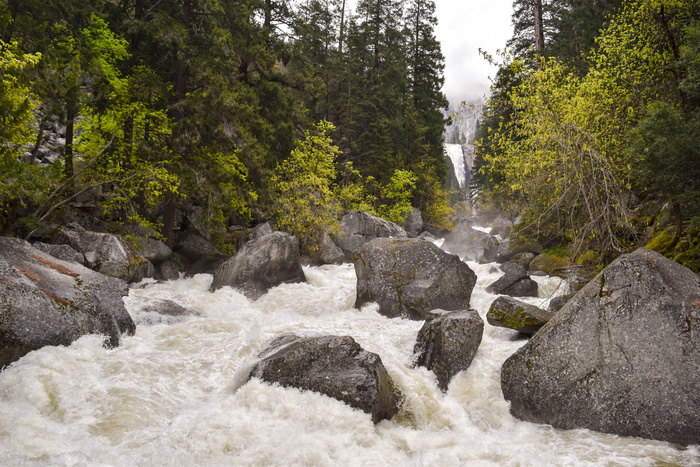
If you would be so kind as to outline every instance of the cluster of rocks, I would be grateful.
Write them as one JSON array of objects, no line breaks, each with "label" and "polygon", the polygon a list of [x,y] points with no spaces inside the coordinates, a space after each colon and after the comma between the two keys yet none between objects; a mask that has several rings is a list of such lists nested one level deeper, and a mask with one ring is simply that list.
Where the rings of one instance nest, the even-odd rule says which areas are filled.
[{"label": "cluster of rocks", "polygon": [[[644,248],[622,256],[600,272],[564,264],[559,258],[531,249],[507,251],[507,241],[462,223],[447,237],[442,249],[396,225],[355,210],[342,219],[340,231],[327,241],[315,261],[338,262],[352,260],[357,274],[357,308],[371,302],[387,317],[425,321],[414,346],[414,362],[434,372],[439,388],[446,391],[453,376],[469,367],[483,338],[484,322],[468,305],[477,277],[463,260],[484,263],[499,260],[503,275],[486,289],[498,296],[485,316],[490,325],[508,327],[532,338],[503,364],[501,375],[502,390],[516,418],[564,429],[585,428],[603,432],[689,444],[700,443],[700,278],[688,269]],[[305,281],[298,239],[264,225],[257,228],[235,256],[226,258],[203,239],[191,235],[173,251],[154,239],[142,239],[135,247],[118,237],[76,228],[61,228],[51,243],[30,244],[19,239],[0,238],[0,279],[5,285],[0,292],[0,368],[45,345],[66,345],[85,333],[105,334],[105,345],[118,345],[122,334],[134,332],[135,327],[120,298],[127,293],[127,283],[151,275],[167,278],[165,271],[214,271],[212,290],[231,285],[254,301],[276,285]],[[283,335],[273,341],[250,367],[249,377],[325,394],[369,413],[374,422],[390,418],[400,411],[402,396],[377,354],[367,352],[349,336],[311,336]],[[568,291],[545,311],[513,297],[537,296],[537,283],[530,277],[539,274],[557,275],[567,280]],[[175,303],[152,304],[155,312],[186,313]]]}]

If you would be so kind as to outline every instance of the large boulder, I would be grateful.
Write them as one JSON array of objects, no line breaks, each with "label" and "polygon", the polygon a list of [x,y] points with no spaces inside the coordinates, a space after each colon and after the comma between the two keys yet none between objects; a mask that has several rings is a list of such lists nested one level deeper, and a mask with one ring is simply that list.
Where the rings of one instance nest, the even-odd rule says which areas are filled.
[{"label": "large boulder", "polygon": [[439,387],[445,392],[448,388],[449,383],[456,374],[469,368],[481,342],[483,334],[484,322],[475,310],[471,309],[465,311],[443,312],[443,310],[434,310],[436,317],[426,322],[419,332],[413,352],[417,355],[416,365],[426,367],[436,375]]},{"label": "large boulder", "polygon": [[451,311],[468,309],[472,290],[476,282],[476,276],[472,270],[456,256],[447,253],[432,243],[421,239],[389,239],[381,238],[367,243],[354,254],[354,264],[357,277],[357,296],[355,306],[358,308],[367,303],[375,302],[379,304],[379,313],[389,317],[400,317],[417,320],[432,319],[431,310],[440,309]]},{"label": "large boulder", "polygon": [[509,328],[524,334],[534,334],[551,319],[553,313],[549,311],[543,310],[533,305],[508,297],[498,297],[491,305],[487,314],[487,322],[494,326]]},{"label": "large boulder", "polygon": [[192,265],[203,258],[215,258],[224,256],[222,252],[215,247],[207,240],[202,236],[195,234],[187,234],[184,238],[174,249],[179,255]]},{"label": "large boulder", "polygon": [[136,282],[152,274],[152,265],[131,244],[121,237],[115,235],[70,228],[60,228],[53,239],[53,243],[66,244],[83,255],[85,259],[85,265],[89,268],[106,275],[124,280],[128,282]]},{"label": "large boulder", "polygon": [[297,238],[286,233],[280,232],[274,232],[245,244],[238,254],[225,261],[215,273],[211,287],[212,292],[224,286],[230,286],[240,291],[249,298],[255,300],[264,294],[271,288],[284,283],[297,283],[306,281],[300,260],[299,242]]},{"label": "large boulder", "polygon": [[16,238],[0,237],[0,347],[0,369],[32,351],[48,345],[67,345],[86,334],[101,334],[107,337],[106,345],[118,346],[122,333],[134,334],[135,325],[123,304],[122,297],[127,294],[128,288],[125,281],[95,272],[77,263],[71,263],[51,256],[33,247],[27,242]]},{"label": "large boulder", "polygon": [[520,419],[565,429],[584,428],[602,432],[660,440],[681,444],[700,444],[700,277],[688,269],[650,250],[640,249],[633,253],[619,257],[576,294],[531,340],[504,363],[501,373],[503,395],[511,402],[511,412]]},{"label": "large boulder", "polygon": [[260,356],[260,360],[251,368],[250,377],[256,377],[268,382],[290,387],[317,392],[344,402],[371,415],[373,423],[392,418],[399,410],[401,396],[387,372],[379,355],[365,351],[352,337],[342,336],[300,337],[289,333],[276,338]]},{"label": "large boulder", "polygon": [[466,261],[474,261],[480,263],[487,263],[495,261],[497,257],[500,243],[496,237],[480,230],[474,229],[467,223],[460,223],[445,238],[442,248]]},{"label": "large boulder", "polygon": [[511,261],[500,265],[499,267],[504,273],[504,275],[486,287],[486,291],[493,294],[501,294],[509,287],[521,279],[527,277],[527,270],[525,266],[517,262]]},{"label": "large boulder", "polygon": [[378,238],[407,238],[407,234],[400,226],[381,218],[374,216],[363,211],[349,211],[341,219],[338,231],[334,236],[335,244],[343,250],[346,260],[351,261],[353,252],[369,241]]}]

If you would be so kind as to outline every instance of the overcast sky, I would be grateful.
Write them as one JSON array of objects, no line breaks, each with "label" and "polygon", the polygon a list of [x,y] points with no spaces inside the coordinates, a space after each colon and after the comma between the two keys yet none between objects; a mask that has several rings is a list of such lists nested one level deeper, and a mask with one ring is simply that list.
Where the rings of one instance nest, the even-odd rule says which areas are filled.
[{"label": "overcast sky", "polygon": [[512,32],[511,20],[512,0],[435,0],[438,23],[436,34],[442,45],[442,50],[446,60],[445,67],[445,84],[444,91],[452,105],[457,105],[462,101],[471,101],[476,100],[488,93],[490,83],[489,78],[495,75],[496,69],[488,64],[479,53],[479,47],[494,56],[497,50],[503,49]]}]

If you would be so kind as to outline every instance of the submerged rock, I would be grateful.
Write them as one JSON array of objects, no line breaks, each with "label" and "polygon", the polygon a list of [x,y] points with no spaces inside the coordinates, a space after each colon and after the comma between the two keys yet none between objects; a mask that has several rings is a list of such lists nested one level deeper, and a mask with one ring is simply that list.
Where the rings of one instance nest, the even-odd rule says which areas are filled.
[{"label": "submerged rock", "polygon": [[543,310],[533,305],[508,297],[498,297],[491,305],[487,315],[487,322],[494,326],[509,328],[524,334],[534,334],[552,318],[553,313],[548,311]]},{"label": "submerged rock", "polygon": [[225,261],[215,272],[211,288],[212,292],[224,286],[230,286],[240,291],[249,298],[255,300],[264,294],[271,288],[284,283],[297,283],[306,281],[300,260],[299,242],[296,237],[282,232],[274,232],[245,244],[238,254]]},{"label": "submerged rock", "polygon": [[439,387],[445,392],[451,380],[456,374],[469,368],[481,342],[483,334],[484,322],[474,309],[463,311],[445,312],[442,310],[435,310],[436,317],[426,322],[419,332],[413,352],[417,355],[416,365],[425,367],[432,371],[437,377]]},{"label": "submerged rock", "polygon": [[544,328],[504,363],[501,373],[502,393],[511,403],[511,412],[520,419],[566,429],[583,428],[626,436],[634,436],[684,444],[700,444],[700,277],[688,269],[650,250],[640,249],[633,253],[619,257],[569,300]]},{"label": "submerged rock", "polygon": [[17,360],[31,351],[50,345],[68,345],[85,334],[104,334],[107,338],[106,345],[119,346],[122,333],[133,334],[136,326],[124,306],[122,298],[129,291],[125,281],[98,273],[76,263],[71,263],[51,256],[33,247],[27,242],[16,238],[0,237],[0,348],[0,368]]},{"label": "submerged rock", "polygon": [[476,282],[476,276],[472,270],[456,256],[447,253],[433,244],[421,239],[376,239],[367,243],[356,252],[354,259],[355,270],[357,275],[357,296],[355,306],[358,308],[367,303],[375,302],[379,304],[379,313],[389,317],[400,317],[417,320],[432,318],[430,310],[439,309],[451,311],[468,309],[472,290]]},{"label": "submerged rock", "polygon": [[447,235],[442,246],[447,252],[457,255],[462,259],[466,261],[474,261],[480,263],[487,263],[495,261],[497,257],[500,243],[496,237],[489,234],[473,228],[468,223],[463,223],[456,226],[454,230]]},{"label": "submerged rock", "polygon": [[339,228],[334,237],[335,244],[343,250],[346,260],[351,261],[353,252],[360,248],[366,243],[376,238],[407,238],[406,232],[398,225],[381,218],[374,216],[363,211],[350,211],[341,218]]},{"label": "submerged rock", "polygon": [[374,423],[391,418],[399,411],[401,396],[387,372],[379,356],[362,349],[352,337],[342,336],[301,337],[293,334],[285,334],[274,340],[265,351],[260,354],[260,360],[251,368],[250,377],[256,377],[268,382],[290,387],[317,392],[344,402],[371,415]]}]

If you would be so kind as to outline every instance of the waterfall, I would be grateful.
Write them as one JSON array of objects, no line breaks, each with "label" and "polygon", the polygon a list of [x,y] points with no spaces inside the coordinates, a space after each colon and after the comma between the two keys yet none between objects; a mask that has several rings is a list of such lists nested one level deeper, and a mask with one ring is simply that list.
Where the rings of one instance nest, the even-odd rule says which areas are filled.
[{"label": "waterfall", "polygon": [[468,181],[467,177],[468,173],[463,147],[461,144],[445,144],[445,154],[452,162],[454,169],[456,178],[459,184],[460,189],[464,190],[468,185]]}]

